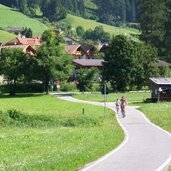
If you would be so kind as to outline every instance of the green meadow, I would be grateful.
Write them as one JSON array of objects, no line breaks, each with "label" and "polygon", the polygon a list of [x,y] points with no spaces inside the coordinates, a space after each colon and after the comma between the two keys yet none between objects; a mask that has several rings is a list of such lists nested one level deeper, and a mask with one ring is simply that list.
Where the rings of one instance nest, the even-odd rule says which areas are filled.
[{"label": "green meadow", "polygon": [[0,30],[0,43],[9,41],[10,40],[16,37],[17,36],[11,33],[5,32],[7,31]]},{"label": "green meadow", "polygon": [[[124,137],[123,132],[119,126],[112,110],[108,109],[105,117],[104,115],[103,108],[90,105],[67,102],[59,99],[53,96],[40,94],[20,94],[15,97],[4,96],[0,96],[0,170],[11,170],[9,171],[18,170],[49,170],[64,171],[68,170],[73,171],[83,167],[85,164],[97,159],[118,146],[123,141]],[[85,112],[82,112],[83,108]]]},{"label": "green meadow", "polygon": [[[141,110],[152,122],[170,132],[171,132],[171,113],[170,115],[171,107],[171,102],[167,102],[151,103],[144,103],[144,100],[151,97],[151,93],[149,92],[129,92],[125,93],[112,93],[108,95],[107,96],[107,101],[110,102],[115,102],[118,97],[120,99],[121,96],[126,96],[128,103],[128,105],[132,105],[139,106],[139,110]],[[99,93],[97,94],[83,94],[75,95],[76,98],[84,100],[95,101],[103,102],[104,100],[104,96]]]},{"label": "green meadow", "polygon": [[171,111],[170,113],[171,109],[171,102],[158,102],[160,103],[155,103],[143,104],[141,105],[140,110],[145,113],[145,114],[152,122],[168,131],[171,133]]},{"label": "green meadow", "polygon": [[81,17],[76,16],[69,14],[68,14],[66,18],[67,19],[61,20],[67,23],[71,24],[71,25],[75,30],[78,26],[82,26],[85,30],[89,29],[93,29],[97,26],[103,26],[103,27],[105,31],[110,33],[111,35],[124,34],[131,35],[129,34],[134,34],[136,35],[141,33],[136,29],[124,27],[116,27],[105,24],[100,23],[93,20],[81,18]]},{"label": "green meadow", "polygon": [[[150,98],[151,95],[150,92],[128,92],[124,93],[109,93],[106,97],[107,102],[115,102],[117,98],[118,99],[121,99],[122,96],[126,96],[128,103],[128,104],[132,105],[143,102],[145,99]],[[74,97],[82,100],[94,101],[103,102],[104,100],[104,95],[103,95],[100,93],[89,93],[87,94],[78,94],[74,95]]]},{"label": "green meadow", "polygon": [[36,19],[34,19],[30,18],[19,12],[15,10],[4,6],[0,4],[0,27],[2,27],[2,28],[10,26],[11,27],[27,27],[32,29],[34,35],[40,34],[44,32],[43,31],[47,29],[47,26],[43,24]]}]

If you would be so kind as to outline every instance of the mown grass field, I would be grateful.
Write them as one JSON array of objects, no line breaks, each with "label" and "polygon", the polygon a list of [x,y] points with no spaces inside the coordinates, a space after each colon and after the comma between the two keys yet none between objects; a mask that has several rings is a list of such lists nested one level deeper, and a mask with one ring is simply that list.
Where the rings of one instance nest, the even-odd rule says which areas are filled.
[{"label": "mown grass field", "polygon": [[12,34],[2,30],[0,30],[0,42],[6,42],[16,37],[16,35]]},{"label": "mown grass field", "polygon": [[[127,97],[128,105],[131,105],[140,106],[139,110],[140,110],[154,123],[158,125],[168,131],[171,132],[171,102],[150,103],[143,103],[143,102],[146,98],[150,98],[151,95],[150,92],[130,92],[128,93],[116,93],[107,95],[107,101],[110,102],[115,102],[118,97],[119,99],[123,95]],[[99,93],[100,94],[85,94],[75,95],[75,97],[83,100],[98,101],[102,102],[103,100],[104,102],[104,96]]]},{"label": "mown grass field", "polygon": [[[89,105],[73,103],[60,100],[53,96],[49,96],[38,94],[31,95],[27,94],[28,95],[19,95],[16,97],[11,98],[8,96],[1,96],[0,101],[0,170],[40,170],[73,171],[94,160],[105,154],[117,146],[122,142],[124,137],[123,132],[119,126],[111,110],[107,110],[107,114],[104,118],[103,108]],[[82,112],[83,107],[85,111],[84,116]]]},{"label": "mown grass field", "polygon": [[154,123],[158,125],[171,133],[171,102],[158,102],[160,103],[155,103],[143,104],[141,105],[140,110],[145,113],[148,118]]},{"label": "mown grass field", "polygon": [[[136,104],[136,106],[139,102],[140,103],[146,99],[146,98],[150,98],[151,95],[150,92],[129,92],[125,93],[109,93],[106,97],[107,102],[115,102],[117,98],[120,99],[121,99],[122,96],[126,96],[128,103],[129,104]],[[100,93],[89,94],[90,93],[86,94],[77,94],[73,96],[75,97],[82,100],[94,101],[103,102],[104,100],[104,95],[103,95]]]},{"label": "mown grass field", "polygon": [[140,33],[137,29],[120,27],[116,27],[105,24],[100,23],[93,20],[86,19],[76,16],[69,14],[68,14],[66,18],[66,19],[62,20],[65,22],[71,24],[71,25],[75,30],[78,26],[82,26],[85,30],[92,28],[90,29],[94,29],[97,26],[103,26],[103,27],[105,31],[110,33],[111,35],[124,34],[130,35],[131,34],[140,34]]},{"label": "mown grass field", "polygon": [[39,34],[43,33],[43,31],[47,29],[47,26],[46,26],[37,20],[35,19],[30,18],[26,16],[21,13],[10,8],[4,6],[0,4],[0,27],[2,27],[2,28],[10,26],[11,27],[15,26],[18,27],[27,27],[32,29],[34,35],[35,34]]}]

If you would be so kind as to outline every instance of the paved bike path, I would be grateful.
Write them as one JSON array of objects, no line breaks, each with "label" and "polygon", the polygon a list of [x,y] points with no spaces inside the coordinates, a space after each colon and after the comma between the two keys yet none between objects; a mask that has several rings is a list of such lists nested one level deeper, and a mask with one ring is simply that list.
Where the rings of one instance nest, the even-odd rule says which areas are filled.
[{"label": "paved bike path", "polygon": [[[168,165],[171,161],[171,135],[153,124],[139,111],[132,107],[127,106],[127,115],[124,119],[120,114],[116,116],[118,120],[125,132],[126,136],[124,142],[116,149],[112,151],[108,154],[96,161],[86,165],[81,171],[154,171],[167,170]],[[76,99],[69,96],[62,96],[58,98],[74,102],[78,102],[96,105],[101,106],[104,104],[103,103],[95,102],[90,102]],[[107,107],[114,109],[114,105],[111,103],[107,103]]]}]

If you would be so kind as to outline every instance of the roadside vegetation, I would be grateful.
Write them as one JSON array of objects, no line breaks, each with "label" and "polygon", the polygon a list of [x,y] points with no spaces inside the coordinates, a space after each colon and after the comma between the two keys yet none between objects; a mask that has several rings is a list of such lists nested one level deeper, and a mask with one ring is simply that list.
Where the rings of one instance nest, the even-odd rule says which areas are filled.
[{"label": "roadside vegetation", "polygon": [[[84,104],[78,104],[60,100],[53,96],[38,94],[18,94],[16,97],[10,97],[5,95],[0,97],[0,154],[0,170],[59,170],[57,171],[75,170],[96,159],[115,148],[122,142],[124,137],[123,132],[119,126],[111,110],[107,110],[106,116],[104,118],[103,108]],[[84,116],[82,111],[84,107]]]},{"label": "roadside vegetation", "polygon": [[170,115],[171,107],[171,102],[158,102],[160,103],[155,103],[141,104],[140,110],[145,113],[146,116],[154,123],[158,125],[171,133],[171,113]]}]

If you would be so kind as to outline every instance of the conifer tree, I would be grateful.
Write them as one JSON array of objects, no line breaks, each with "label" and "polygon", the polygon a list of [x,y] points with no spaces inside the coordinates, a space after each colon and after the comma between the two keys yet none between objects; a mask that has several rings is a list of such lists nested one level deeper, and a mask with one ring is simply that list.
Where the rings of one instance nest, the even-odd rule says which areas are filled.
[{"label": "conifer tree", "polygon": [[146,0],[139,0],[139,21],[141,26],[142,32],[140,39],[149,44],[153,45],[159,49],[159,54],[162,54],[163,52],[163,42],[165,38],[166,31],[165,26],[165,22],[167,21],[166,6],[165,0],[150,0],[152,1]]}]

